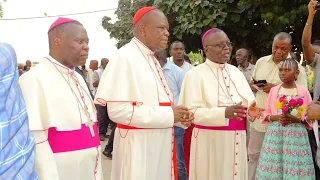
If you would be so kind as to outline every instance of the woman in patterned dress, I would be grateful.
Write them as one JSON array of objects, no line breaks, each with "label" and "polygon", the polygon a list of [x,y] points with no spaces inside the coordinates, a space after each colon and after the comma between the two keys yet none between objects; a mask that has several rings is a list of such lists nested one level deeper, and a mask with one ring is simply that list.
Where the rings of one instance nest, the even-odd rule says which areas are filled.
[{"label": "woman in patterned dress", "polygon": [[[282,84],[276,86],[271,89],[266,103],[264,115],[262,119],[264,123],[269,123],[268,129],[265,136],[260,154],[256,175],[256,180],[315,180],[315,175],[311,150],[308,138],[306,127],[309,127],[305,120],[305,109],[311,102],[311,97],[307,89],[296,84],[295,81],[299,74],[298,65],[296,61],[292,59],[286,59],[279,64],[279,74]],[[296,99],[300,98],[300,107],[294,115],[291,110],[291,115],[284,115],[281,102],[289,101],[292,98]]]}]

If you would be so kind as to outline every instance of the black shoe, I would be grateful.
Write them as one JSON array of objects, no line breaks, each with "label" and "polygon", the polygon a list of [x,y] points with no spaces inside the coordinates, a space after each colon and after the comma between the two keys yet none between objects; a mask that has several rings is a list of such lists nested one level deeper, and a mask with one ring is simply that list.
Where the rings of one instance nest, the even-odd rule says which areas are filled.
[{"label": "black shoe", "polygon": [[98,136],[100,137],[100,141],[105,141],[106,138],[102,135]]},{"label": "black shoe", "polygon": [[112,153],[110,152],[103,151],[103,155],[105,155],[108,159],[112,159]]}]

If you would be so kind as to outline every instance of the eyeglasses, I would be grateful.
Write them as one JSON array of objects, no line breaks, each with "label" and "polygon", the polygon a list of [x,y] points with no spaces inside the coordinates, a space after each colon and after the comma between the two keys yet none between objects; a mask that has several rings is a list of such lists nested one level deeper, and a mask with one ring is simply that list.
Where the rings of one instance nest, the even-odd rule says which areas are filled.
[{"label": "eyeglasses", "polygon": [[225,42],[227,43],[223,43],[212,45],[205,45],[207,46],[205,47],[210,46],[216,47],[222,49],[226,47],[230,47],[228,48],[233,47],[233,43],[231,42]]}]

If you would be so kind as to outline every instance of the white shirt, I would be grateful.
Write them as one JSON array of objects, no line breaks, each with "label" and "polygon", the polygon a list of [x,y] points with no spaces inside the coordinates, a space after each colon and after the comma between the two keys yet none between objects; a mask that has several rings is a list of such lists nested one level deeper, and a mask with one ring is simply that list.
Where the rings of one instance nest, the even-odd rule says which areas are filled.
[{"label": "white shirt", "polygon": [[94,96],[96,92],[96,87],[93,86],[93,82],[94,83],[97,81],[99,81],[99,75],[97,71],[95,70],[89,69],[88,71],[88,75],[87,79],[90,91],[91,91]]},{"label": "white shirt", "polygon": [[244,75],[246,79],[248,82],[249,83],[250,83],[252,76],[255,66],[253,64],[249,63],[248,67],[245,69],[243,69],[239,64],[238,68]]},{"label": "white shirt", "polygon": [[[184,72],[187,72],[193,68],[195,67],[189,63],[185,61],[184,61],[182,66],[180,68],[184,70]],[[174,61],[171,61],[171,62],[175,64]]]}]

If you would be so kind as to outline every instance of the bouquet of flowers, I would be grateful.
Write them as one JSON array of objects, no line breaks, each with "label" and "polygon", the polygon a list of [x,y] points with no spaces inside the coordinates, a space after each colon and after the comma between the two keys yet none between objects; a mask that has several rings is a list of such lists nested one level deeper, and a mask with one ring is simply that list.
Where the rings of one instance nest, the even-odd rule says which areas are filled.
[{"label": "bouquet of flowers", "polygon": [[283,95],[281,96],[280,96],[276,104],[276,107],[282,111],[282,114],[286,115],[288,117],[295,117],[301,120],[306,108],[307,107],[303,106],[303,99],[299,97],[298,98],[290,97],[285,96],[287,95]]}]

